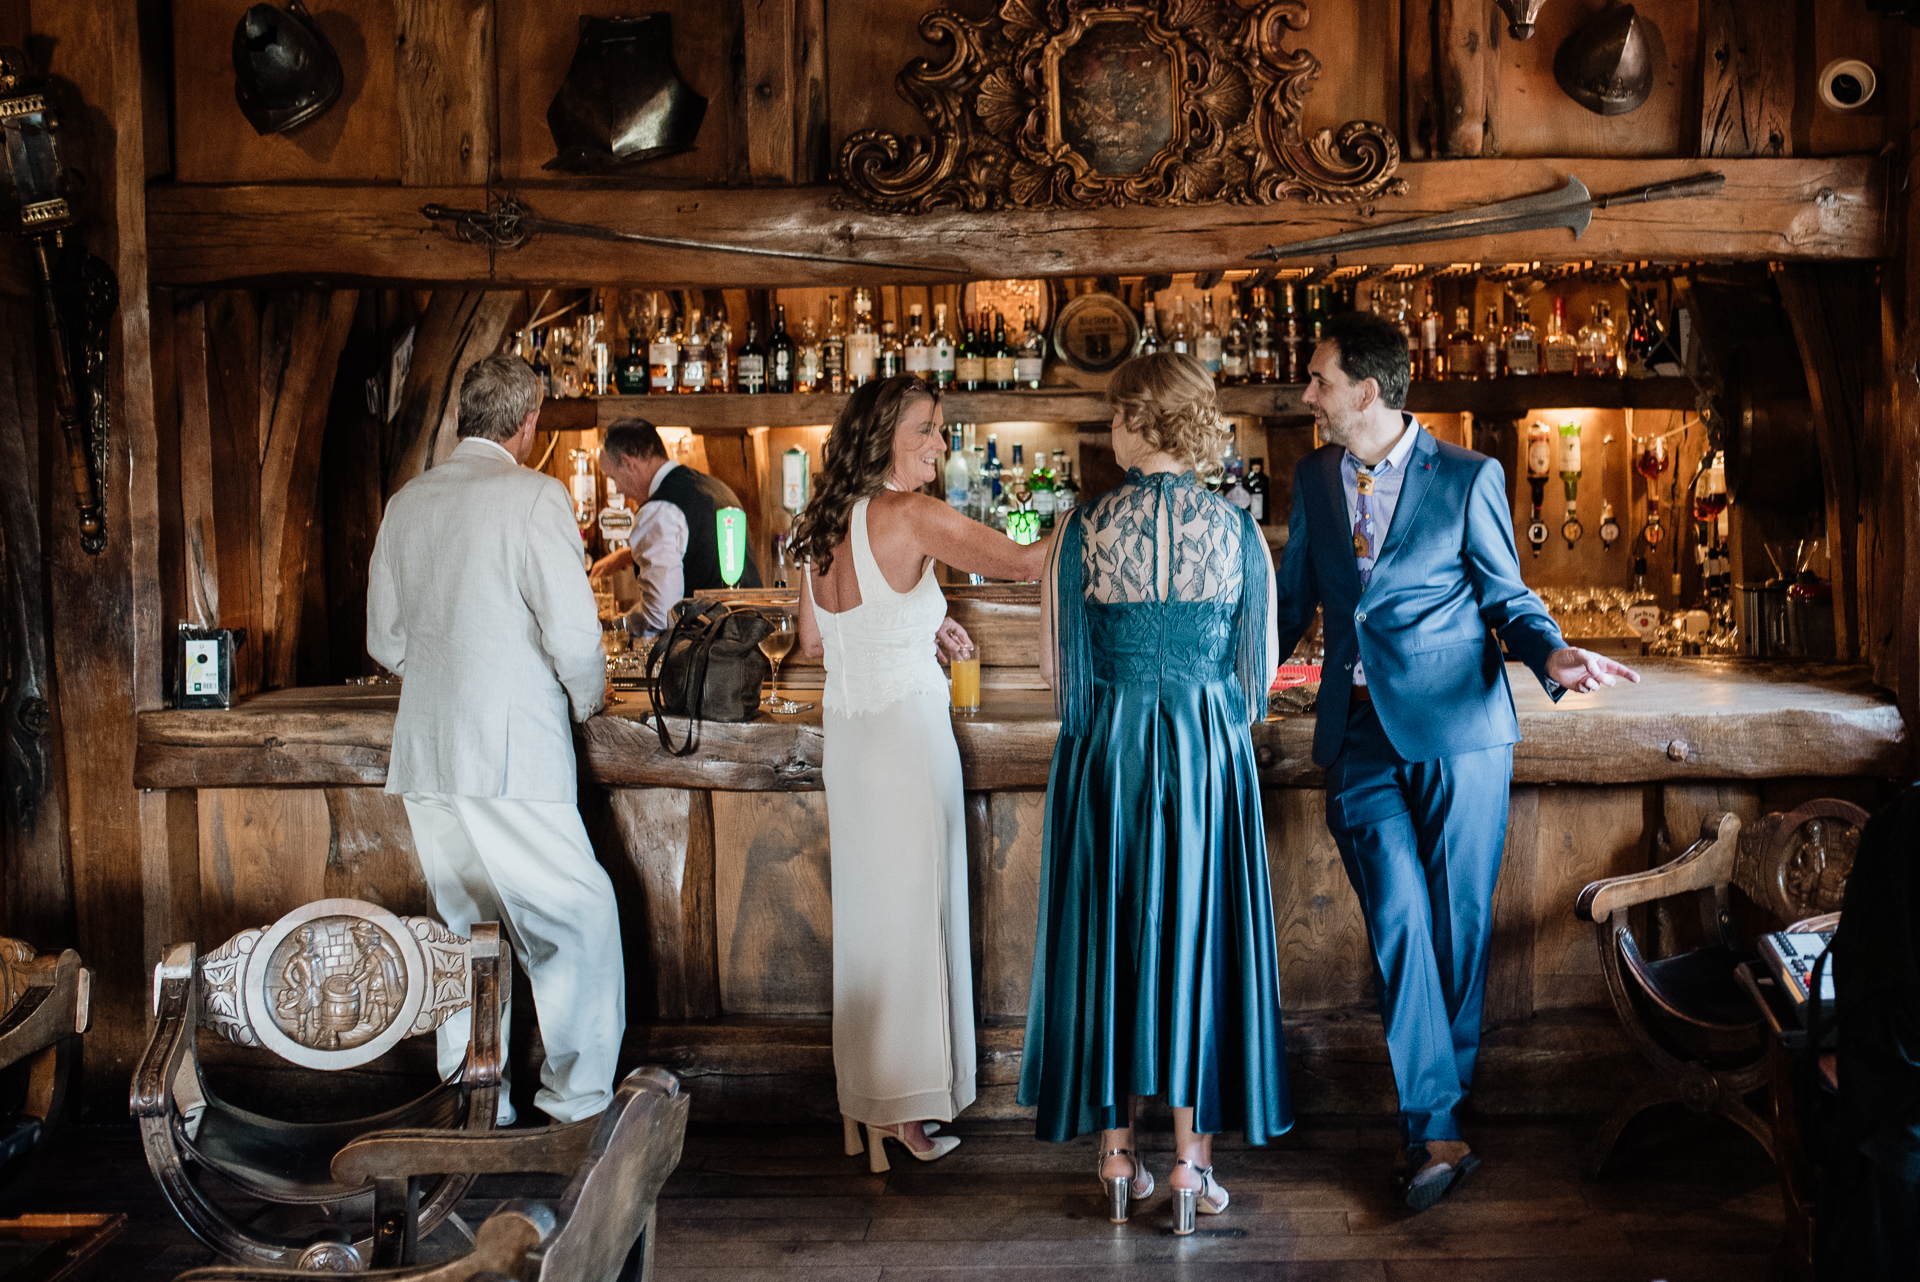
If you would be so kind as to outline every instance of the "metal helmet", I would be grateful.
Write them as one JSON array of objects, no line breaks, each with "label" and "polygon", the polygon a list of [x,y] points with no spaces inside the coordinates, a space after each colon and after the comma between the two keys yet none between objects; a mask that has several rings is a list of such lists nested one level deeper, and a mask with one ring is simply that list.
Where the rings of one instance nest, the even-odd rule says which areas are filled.
[{"label": "metal helmet", "polygon": [[1562,90],[1586,109],[1604,116],[1624,115],[1640,107],[1650,95],[1654,84],[1654,42],[1658,34],[1651,21],[1638,15],[1631,3],[1603,10],[1570,35],[1557,50],[1554,62],[1554,76]]},{"label": "metal helmet", "polygon": [[236,79],[235,91],[241,111],[261,136],[288,131],[324,113],[340,96],[344,77],[337,54],[299,0],[290,0],[284,11],[264,2],[248,9],[235,29],[232,50]]},{"label": "metal helmet", "polygon": [[622,162],[645,160],[692,150],[708,103],[679,76],[672,55],[671,16],[664,12],[639,18],[580,18],[580,35],[574,58],[548,112],[548,124],[560,154],[544,167],[577,171],[598,169]]}]

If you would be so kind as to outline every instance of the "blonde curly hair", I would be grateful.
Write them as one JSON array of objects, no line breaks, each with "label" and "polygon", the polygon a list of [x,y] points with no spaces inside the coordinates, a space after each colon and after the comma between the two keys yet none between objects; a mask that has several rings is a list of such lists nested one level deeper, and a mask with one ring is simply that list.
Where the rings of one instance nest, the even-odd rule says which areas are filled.
[{"label": "blonde curly hair", "polygon": [[1123,414],[1128,427],[1141,435],[1149,447],[1166,453],[1204,475],[1220,472],[1222,456],[1233,435],[1233,427],[1219,412],[1215,384],[1203,365],[1191,356],[1167,350],[1134,357],[1117,368],[1106,390],[1106,401]]}]

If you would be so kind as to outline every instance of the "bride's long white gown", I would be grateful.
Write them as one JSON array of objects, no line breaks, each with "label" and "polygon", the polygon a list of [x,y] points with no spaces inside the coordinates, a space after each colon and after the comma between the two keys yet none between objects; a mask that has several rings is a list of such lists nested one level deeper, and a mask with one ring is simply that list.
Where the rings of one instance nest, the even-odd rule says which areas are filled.
[{"label": "bride's long white gown", "polygon": [[966,855],[961,766],[950,720],[947,682],[935,655],[935,634],[947,610],[931,564],[911,592],[899,593],[888,585],[872,555],[867,533],[867,499],[852,509],[849,542],[862,604],[841,612],[814,611],[825,647],[824,774],[831,851],[833,947],[833,1050],[841,1112],[856,1120],[882,1126],[916,1120],[951,1120],[975,1099],[975,1045],[971,987]]}]

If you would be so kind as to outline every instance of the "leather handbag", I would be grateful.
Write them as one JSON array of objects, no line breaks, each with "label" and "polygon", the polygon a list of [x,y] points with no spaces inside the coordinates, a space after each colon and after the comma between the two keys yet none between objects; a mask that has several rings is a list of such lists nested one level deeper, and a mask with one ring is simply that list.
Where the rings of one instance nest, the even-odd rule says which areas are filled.
[{"label": "leather handbag", "polygon": [[[759,711],[762,685],[771,678],[771,664],[757,644],[773,630],[771,623],[756,610],[720,602],[689,599],[675,605],[673,626],[658,638],[647,655],[646,690],[654,712],[654,722],[662,749],[679,758],[696,752],[702,720],[732,723],[752,721]],[[666,715],[687,717],[688,727],[684,744],[674,748],[666,721]]]}]

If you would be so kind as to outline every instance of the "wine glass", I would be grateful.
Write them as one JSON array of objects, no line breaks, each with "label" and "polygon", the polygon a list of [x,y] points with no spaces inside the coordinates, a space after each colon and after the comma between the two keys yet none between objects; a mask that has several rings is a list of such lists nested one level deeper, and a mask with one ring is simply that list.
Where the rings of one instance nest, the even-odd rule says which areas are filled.
[{"label": "wine glass", "polygon": [[792,714],[809,709],[814,705],[781,698],[777,692],[778,675],[784,660],[791,651],[797,639],[794,617],[781,614],[768,618],[773,629],[757,643],[769,660],[772,668],[769,697],[762,705],[777,713]]}]

